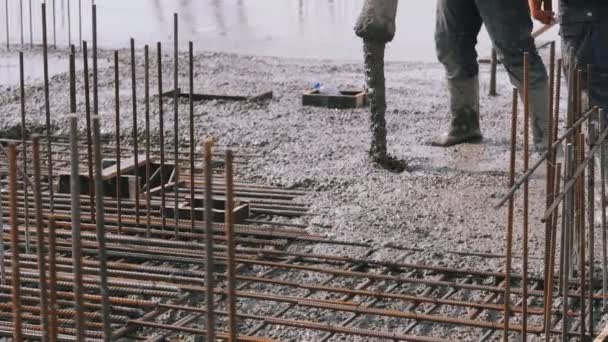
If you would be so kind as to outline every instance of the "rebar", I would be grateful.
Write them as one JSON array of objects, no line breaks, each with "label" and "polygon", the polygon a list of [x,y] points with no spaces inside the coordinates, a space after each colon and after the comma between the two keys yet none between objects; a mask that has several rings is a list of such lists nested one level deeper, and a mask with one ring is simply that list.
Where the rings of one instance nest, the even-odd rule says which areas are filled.
[{"label": "rebar", "polygon": [[[42,13],[42,25],[43,47],[43,63],[44,85],[44,98],[45,116],[45,129],[47,141],[47,154],[48,174],[50,201],[51,213],[54,213],[54,202],[53,171],[53,162],[51,136],[51,117],[50,106],[49,83],[48,55],[47,40],[46,5],[44,1],[41,5]],[[54,7],[54,0],[53,5]]]},{"label": "rebar", "polygon": [[[173,134],[174,146],[174,158],[175,162],[174,175],[174,183],[179,185],[180,177],[180,167],[178,162],[179,158],[179,101],[180,91],[178,82],[179,66],[179,50],[178,52],[179,44],[178,31],[179,25],[178,18],[178,14],[174,12],[174,100],[174,130]],[[179,206],[179,190],[178,186],[174,186],[174,207],[177,212]],[[176,228],[179,224],[179,215],[175,214],[174,217],[174,221]],[[175,233],[177,239],[180,232],[176,229]]]},{"label": "rebar", "polygon": [[144,45],[144,66],[145,70],[144,74],[145,80],[144,79],[145,123],[145,139],[146,141],[145,146],[146,162],[145,166],[146,184],[146,236],[151,237],[151,199],[149,182],[151,177],[151,151],[150,153],[151,145],[150,120],[150,96],[149,89],[150,85],[149,80],[149,49],[148,45]]},{"label": "rebar", "polygon": [[[166,208],[165,190],[165,187],[163,183],[165,179],[165,165],[164,146],[165,142],[164,133],[164,119],[163,96],[162,71],[162,47],[160,42],[157,42],[157,59],[158,97],[159,105],[158,103],[159,117],[159,134],[160,156],[160,166],[159,173],[161,181],[160,191],[161,197],[161,208]],[[165,211],[161,210],[162,230],[166,230],[166,218]],[[178,164],[176,160],[176,166]]]},{"label": "rebar", "polygon": [[[505,278],[505,287],[504,310],[505,314],[504,325],[503,340],[508,342],[508,338],[510,319],[510,303],[511,273],[513,233],[514,213],[514,199],[512,196],[508,201],[507,229],[506,242],[506,255]],[[516,155],[515,153],[517,141],[517,123],[518,101],[518,92],[516,88],[514,88],[512,94],[512,109],[511,122],[510,157],[509,180],[509,187],[512,187],[515,179],[515,169]]]},{"label": "rebar", "polygon": [[135,182],[135,205],[136,227],[139,227],[140,223],[140,215],[139,211],[140,207],[140,186],[139,169],[138,132],[137,101],[137,89],[136,82],[137,84],[135,57],[135,42],[132,37],[130,41],[131,71],[132,95],[132,113],[133,125],[132,129],[133,145],[133,152],[134,164],[137,168],[133,171]]},{"label": "rebar", "polygon": [[13,327],[13,341],[22,341],[21,310],[21,292],[20,294],[21,283],[20,276],[18,234],[19,236],[19,220],[17,210],[17,147],[12,143],[9,147],[9,175],[10,207],[11,239],[11,252],[12,256],[11,260],[12,272],[11,276],[12,284],[12,305]]},{"label": "rebar", "polygon": [[27,155],[26,134],[27,136],[26,127],[25,92],[24,67],[24,59],[23,52],[19,51],[19,63],[20,85],[20,100],[21,122],[21,138],[22,146],[21,144],[22,168],[23,191],[25,194],[24,200],[25,212],[25,222],[24,222],[26,230],[26,253],[30,254],[30,236],[29,213],[29,208],[28,183],[26,179],[28,174],[27,167]]},{"label": "rebar", "polygon": [[214,278],[213,274],[214,272],[213,237],[213,230],[212,217],[213,213],[212,209],[213,205],[212,171],[212,141],[208,139],[204,145],[205,152],[204,165],[205,189],[204,193],[205,197],[204,203],[205,207],[204,219],[205,223],[205,249],[206,253],[205,258],[205,276],[206,294],[205,298],[207,310],[206,311],[206,317],[207,339],[212,342],[215,337],[214,296],[213,298]]}]

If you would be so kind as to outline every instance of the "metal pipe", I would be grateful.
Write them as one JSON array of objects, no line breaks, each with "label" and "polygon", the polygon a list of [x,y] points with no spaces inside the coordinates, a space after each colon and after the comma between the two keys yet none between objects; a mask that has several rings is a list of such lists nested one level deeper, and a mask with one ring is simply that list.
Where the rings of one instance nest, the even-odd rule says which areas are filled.
[{"label": "metal pipe", "polygon": [[[514,198],[510,197],[508,205],[507,227],[506,246],[505,286],[504,305],[505,318],[503,322],[504,324],[503,340],[507,342],[508,338],[510,319],[510,307],[511,273],[513,231],[514,211]],[[510,152],[509,184],[509,188],[513,186],[515,175],[516,149],[517,139],[517,125],[518,103],[518,93],[516,88],[514,88],[512,94],[512,106]]]},{"label": "metal pipe", "polygon": [[76,337],[78,341],[83,341],[85,328],[84,313],[83,288],[82,285],[83,280],[82,265],[82,249],[81,245],[80,188],[79,166],[78,145],[78,133],[77,116],[71,113],[68,117],[70,124],[70,138],[71,174],[70,181],[72,225],[72,254],[74,269],[74,280],[75,310],[76,314],[75,321]]},{"label": "metal pipe", "polygon": [[[180,179],[179,150],[179,99],[180,93],[178,81],[179,65],[179,53],[178,49],[179,43],[178,29],[179,25],[178,18],[178,14],[174,12],[174,138],[174,157],[175,161],[174,178],[174,182],[177,186],[174,186],[174,205],[176,213],[174,216],[175,226],[179,226],[179,216],[178,212],[179,204],[179,189],[177,185]],[[179,237],[179,230],[175,229],[176,238]]]},{"label": "metal pipe", "polygon": [[107,259],[106,236],[104,205],[104,195],[102,173],[102,160],[100,136],[100,125],[98,116],[93,116],[93,123],[95,160],[95,172],[96,210],[97,212],[96,229],[98,249],[99,269],[100,284],[99,286],[102,308],[104,341],[111,341],[112,337],[110,322],[111,309],[109,301],[109,294],[107,275]]},{"label": "metal pipe", "polygon": [[226,151],[225,164],[226,189],[225,224],[227,247],[227,270],[228,292],[228,333],[230,342],[237,342],[237,337],[236,304],[237,300],[236,293],[236,264],[235,260],[236,248],[234,237],[234,209],[233,172],[233,155],[231,150]]},{"label": "metal pipe", "polygon": [[193,47],[193,43],[191,40],[189,43],[189,113],[190,153],[189,157],[190,165],[190,206],[191,228],[191,232],[194,233],[195,227],[195,208],[194,204],[195,198],[195,164],[194,160],[195,156],[194,129],[194,79],[194,66]]},{"label": "metal pipe", "polygon": [[39,272],[40,290],[40,301],[42,333],[42,341],[48,341],[49,323],[47,288],[46,269],[46,258],[44,233],[43,229],[44,225],[42,199],[42,176],[40,162],[40,139],[38,135],[32,136],[32,156],[34,179],[34,187],[33,189],[36,218],[37,258]]},{"label": "metal pipe", "polygon": [[49,86],[48,54],[47,41],[46,4],[44,1],[41,5],[42,13],[42,24],[43,46],[43,58],[44,80],[45,111],[45,127],[47,143],[47,151],[48,175],[50,202],[50,207],[51,213],[54,213],[54,198],[53,175],[53,162],[51,136],[51,122]]},{"label": "metal pipe", "polygon": [[17,152],[15,144],[9,144],[9,179],[10,201],[11,242],[11,250],[12,256],[11,260],[12,272],[11,278],[12,282],[12,302],[13,324],[13,341],[22,341],[21,310],[21,287],[19,257],[19,247],[18,243],[19,237],[19,225],[17,195]]},{"label": "metal pipe", "polygon": [[151,235],[151,198],[149,182],[151,177],[151,164],[150,157],[151,159],[150,149],[151,145],[150,136],[150,101],[149,90],[150,86],[149,79],[149,49],[148,45],[144,45],[144,61],[145,71],[144,78],[145,76],[144,85],[145,109],[145,130],[146,148],[146,161],[145,169],[146,177],[146,235],[149,239]]},{"label": "metal pipe", "polygon": [[139,161],[138,138],[138,129],[137,106],[137,86],[135,56],[135,42],[132,37],[130,41],[131,53],[131,72],[132,94],[132,107],[133,129],[132,127],[134,160],[136,167],[133,173],[135,181],[135,205],[136,227],[139,227],[140,223],[140,194]]},{"label": "metal pipe", "polygon": [[22,177],[23,181],[24,203],[25,219],[24,223],[26,229],[25,233],[26,241],[26,254],[30,254],[30,236],[29,213],[29,203],[27,175],[27,153],[26,136],[27,134],[25,124],[26,126],[25,97],[24,65],[23,51],[19,51],[19,63],[20,85],[20,100],[21,122],[21,148],[23,169],[23,173]]},{"label": "metal pipe", "polygon": [[119,58],[117,49],[114,53],[114,73],[115,107],[115,134],[116,144],[115,148],[116,168],[116,175],[115,179],[116,183],[116,196],[118,224],[118,229],[122,234],[122,208],[121,204],[122,198],[122,187],[121,164],[121,142],[120,119],[120,96],[119,87],[120,89],[119,80]]},{"label": "metal pipe", "polygon": [[214,284],[213,270],[214,266],[213,243],[213,209],[212,168],[212,140],[209,139],[205,141],[205,162],[204,166],[205,186],[205,199],[204,203],[205,209],[204,219],[205,223],[205,245],[206,255],[205,264],[206,306],[206,317],[207,341],[213,341],[215,337],[215,329],[214,306],[213,294]]},{"label": "metal pipe", "polygon": [[94,177],[93,172],[94,164],[93,166],[92,137],[91,118],[90,95],[89,73],[88,56],[88,46],[86,41],[82,41],[81,44],[83,55],[84,79],[85,106],[86,124],[87,146],[88,181],[89,199],[91,221],[94,223],[96,219],[95,214],[95,185],[93,181]]},{"label": "metal pipe", "polygon": [[48,259],[49,267],[49,322],[50,326],[49,335],[49,340],[53,342],[57,341],[58,333],[57,301],[57,276],[56,257],[57,253],[56,248],[56,224],[55,219],[52,215],[49,219],[49,255]]},{"label": "metal pipe", "polygon": [[[164,172],[165,167],[164,144],[164,117],[163,102],[162,69],[162,50],[161,43],[157,41],[157,59],[158,81],[158,90],[159,112],[159,123],[160,167],[160,174],[161,184],[160,188],[161,198],[161,208],[166,208],[165,189],[164,183],[165,181]],[[162,230],[166,230],[166,217],[165,210],[161,210]]]}]

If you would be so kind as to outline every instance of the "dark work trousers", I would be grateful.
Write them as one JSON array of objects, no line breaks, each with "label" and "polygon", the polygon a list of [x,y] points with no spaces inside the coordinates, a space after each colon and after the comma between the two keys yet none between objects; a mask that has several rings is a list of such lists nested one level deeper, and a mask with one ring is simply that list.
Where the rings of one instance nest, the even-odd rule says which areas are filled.
[{"label": "dark work trousers", "polygon": [[591,87],[590,98],[592,106],[597,106],[604,110],[604,117],[608,119],[608,18],[605,17],[600,20],[588,22],[562,23],[560,33],[562,40],[562,52],[565,74],[569,76],[568,72],[571,66],[575,68],[575,70],[582,69],[584,77],[581,85],[588,95],[587,83],[587,66],[591,65]]},{"label": "dark work trousers", "polygon": [[467,79],[478,75],[477,53],[475,47],[477,43],[477,38],[483,23],[489,33],[494,46],[508,73],[512,84],[521,90],[523,82],[523,52],[529,52],[530,62],[530,88],[534,89],[545,85],[547,80],[547,72],[535,46],[531,35],[533,26],[527,0],[438,0],[435,40],[438,59],[445,66],[448,80],[458,80]]}]

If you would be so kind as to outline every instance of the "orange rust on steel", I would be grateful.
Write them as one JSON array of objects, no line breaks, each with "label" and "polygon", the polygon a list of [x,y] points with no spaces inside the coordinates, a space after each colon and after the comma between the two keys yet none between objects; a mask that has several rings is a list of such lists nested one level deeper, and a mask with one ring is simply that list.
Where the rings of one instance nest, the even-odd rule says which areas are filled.
[{"label": "orange rust on steel", "polygon": [[[199,329],[194,328],[182,327],[178,327],[171,325],[145,321],[139,320],[131,320],[130,324],[153,328],[183,332],[195,334],[200,335],[206,335],[207,331]],[[237,341],[242,342],[272,342],[277,341],[269,339],[256,337],[243,336],[239,336]],[[224,339],[228,339],[228,335],[224,333],[216,333],[217,337]]]},{"label": "orange rust on steel", "polygon": [[229,314],[228,325],[229,342],[237,342],[237,334],[236,305],[237,301],[236,290],[236,255],[236,247],[234,239],[234,204],[233,177],[233,155],[231,151],[226,151],[225,164],[226,189],[225,226],[227,246],[227,270],[226,268],[228,287],[228,310]]},{"label": "orange rust on steel", "polygon": [[18,241],[19,237],[17,209],[17,153],[15,144],[9,145],[9,151],[8,155],[9,163],[10,215],[11,233],[12,269],[11,281],[12,279],[12,305],[13,327],[13,341],[23,341],[22,330],[20,288],[20,283],[19,248]]},{"label": "orange rust on steel", "polygon": [[[512,261],[513,226],[514,216],[514,198],[510,197],[508,201],[507,227],[506,244],[506,254],[505,281],[504,310],[505,314],[503,338],[506,342],[508,340],[508,336],[510,320],[510,300]],[[517,136],[517,123],[518,93],[516,88],[514,88],[512,94],[512,105],[511,128],[510,160],[509,175],[509,187],[514,186],[515,176],[516,148]]]},{"label": "orange rust on steel", "polygon": [[213,198],[212,196],[213,192],[212,175],[213,171],[212,160],[212,152],[213,142],[211,139],[207,139],[204,144],[205,155],[204,158],[204,169],[205,187],[204,204],[205,210],[204,214],[205,234],[205,285],[206,289],[205,298],[207,310],[206,311],[206,322],[207,338],[210,342],[214,339],[215,328],[214,309],[213,290],[214,286],[213,269],[215,266],[213,251],[214,246],[213,242],[213,212],[212,208]]},{"label": "orange rust on steel", "polygon": [[42,177],[40,165],[40,140],[38,135],[32,136],[32,151],[33,173],[34,186],[33,190],[36,220],[37,260],[38,264],[41,294],[40,299],[42,335],[42,340],[47,342],[49,329],[48,312],[48,296],[46,272],[46,256],[45,252],[44,225],[43,217],[41,179]]},{"label": "orange rust on steel", "polygon": [[49,229],[49,254],[48,258],[49,266],[49,316],[50,331],[49,336],[50,341],[57,341],[58,330],[57,311],[57,282],[56,247],[56,226],[54,217],[49,217],[49,221],[48,225]]}]

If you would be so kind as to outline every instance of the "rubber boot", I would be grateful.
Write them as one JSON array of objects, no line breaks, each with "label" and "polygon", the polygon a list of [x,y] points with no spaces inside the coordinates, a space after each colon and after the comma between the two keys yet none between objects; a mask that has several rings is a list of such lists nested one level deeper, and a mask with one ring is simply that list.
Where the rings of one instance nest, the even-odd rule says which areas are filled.
[{"label": "rubber boot", "polygon": [[395,35],[396,29],[396,17],[398,4],[398,0],[365,0],[361,13],[355,25],[355,34],[365,40],[372,40],[379,43],[386,43],[392,41]]},{"label": "rubber boot", "polygon": [[547,82],[534,89],[531,89],[529,93],[529,105],[531,125],[533,136],[534,149],[536,152],[543,153],[547,151],[548,145],[548,130],[549,96],[549,90]]},{"label": "rubber boot", "polygon": [[430,143],[434,146],[447,147],[459,144],[479,141],[483,138],[480,130],[479,115],[479,78],[477,76],[464,80],[448,80],[448,88],[450,96],[450,109],[452,117],[451,123],[448,132],[437,138]]}]

